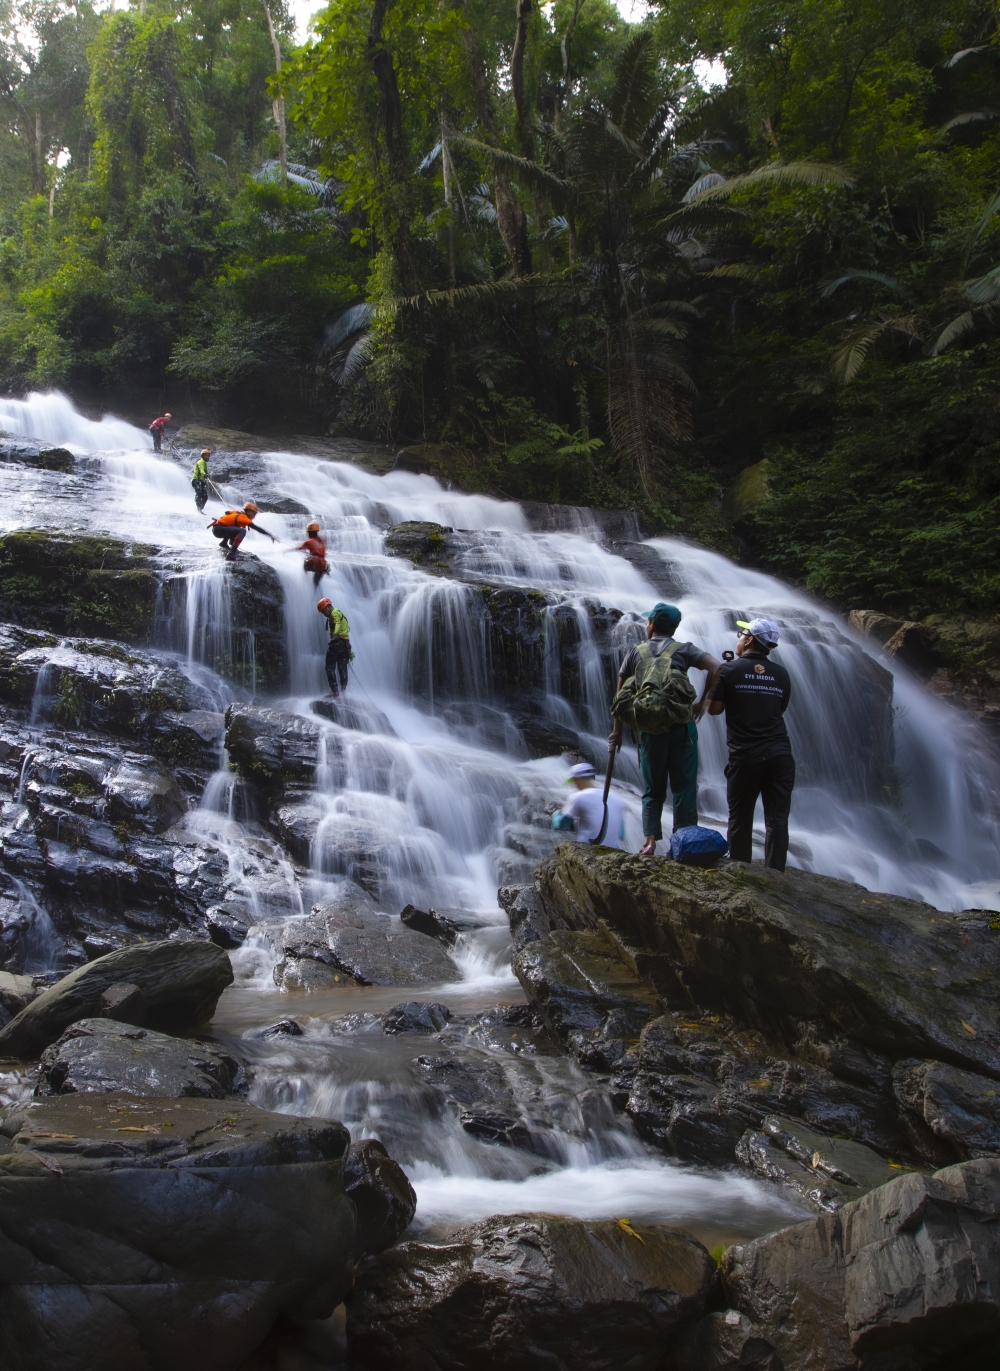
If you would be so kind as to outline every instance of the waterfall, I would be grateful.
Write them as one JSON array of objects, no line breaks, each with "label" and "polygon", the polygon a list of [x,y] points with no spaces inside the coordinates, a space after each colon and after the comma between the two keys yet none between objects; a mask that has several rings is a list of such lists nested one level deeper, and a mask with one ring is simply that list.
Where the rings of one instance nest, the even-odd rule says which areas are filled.
[{"label": "waterfall", "polygon": [[[678,636],[717,656],[734,645],[735,620],[765,614],[781,626],[780,659],[793,678],[788,721],[799,774],[792,805],[790,864],[929,902],[943,909],[1000,906],[997,768],[978,727],[850,631],[841,617],[779,581],[674,537],[645,540],[622,519],[610,544],[601,520],[447,490],[431,477],[397,470],[380,478],[346,461],[278,451],[214,456],[213,474],[227,502],[259,501],[261,523],[279,542],[249,534],[243,565],[263,567],[280,604],[287,680],[265,703],[308,719],[321,735],[315,783],[289,805],[303,821],[302,866],[294,867],[224,763],[184,823],[220,847],[229,864],[226,900],[259,927],[234,957],[239,982],[223,999],[215,1028],[231,1035],[290,1011],[272,983],[267,923],[305,917],[313,904],[356,882],[393,918],[406,903],[465,912],[472,922],[453,949],[454,981],[432,991],[454,1008],[481,1009],[521,995],[509,966],[496,885],[526,879],[552,843],[549,815],[565,795],[564,743],[603,762],[617,664],[643,633],[641,612],[666,597],[684,613]],[[565,1057],[549,1059],[517,1077],[526,1099],[545,1098],[548,1122],[526,1116],[534,1153],[488,1147],[425,1113],[404,1082],[407,1048],[376,1035],[338,1030],[331,1018],[379,1013],[414,991],[345,988],[295,1002],[306,1036],[258,1047],[256,1099],[271,1108],[340,1115],[357,1136],[378,1133],[412,1169],[427,1222],[539,1207],[583,1214],[632,1214],[753,1232],[786,1214],[770,1192],[735,1175],[702,1176],[650,1154],[621,1119],[606,1119],[586,1080]],[[84,420],[61,395],[0,402],[0,424],[20,434],[62,442],[84,456],[68,475],[0,464],[0,530],[51,524],[150,544],[163,579],[153,644],[205,688],[215,705],[263,694],[255,646],[232,626],[235,578],[205,527],[218,504],[197,513],[190,488],[191,453],[154,455],[143,432],[115,419]],[[313,707],[324,693],[325,624],[315,607],[326,595],[349,617],[355,660],[347,693],[335,706]],[[706,717],[699,726],[702,821],[725,828],[725,720]],[[449,529],[448,556],[423,566],[386,553],[385,530],[406,520],[433,521]],[[626,846],[641,844],[640,781],[634,749],[624,749],[616,764],[616,785],[626,807]],[[331,570],[316,590],[296,550],[309,515],[324,527]],[[38,726],[50,710],[45,672],[39,674]]]}]

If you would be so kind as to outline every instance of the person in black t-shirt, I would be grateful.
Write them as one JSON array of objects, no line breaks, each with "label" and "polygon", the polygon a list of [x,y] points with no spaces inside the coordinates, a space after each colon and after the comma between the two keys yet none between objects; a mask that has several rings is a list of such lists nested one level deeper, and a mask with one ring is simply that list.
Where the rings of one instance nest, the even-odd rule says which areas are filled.
[{"label": "person in black t-shirt", "polygon": [[751,862],[754,813],[758,796],[763,798],[765,825],[765,866],[785,871],[788,843],[788,821],[796,768],[783,716],[790,699],[791,683],[786,668],[769,660],[769,653],[777,644],[780,632],[770,620],[758,618],[748,623],[738,621],[739,634],[735,660],[724,664],[712,689],[708,709],[710,715],[726,714],[729,761],[726,769],[729,812],[728,842],[732,861]]}]

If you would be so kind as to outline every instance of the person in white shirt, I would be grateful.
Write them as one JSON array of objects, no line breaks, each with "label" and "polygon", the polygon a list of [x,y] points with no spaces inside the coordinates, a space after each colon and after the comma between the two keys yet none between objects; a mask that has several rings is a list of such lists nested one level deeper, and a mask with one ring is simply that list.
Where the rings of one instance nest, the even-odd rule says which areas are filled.
[{"label": "person in white shirt", "polygon": [[[553,815],[553,827],[558,830],[571,827],[567,820],[575,821],[575,838],[581,842],[594,842],[599,836],[604,820],[603,794],[595,782],[595,768],[587,762],[572,766],[567,784],[575,786],[576,791],[562,809]],[[601,846],[619,849],[623,846],[626,806],[616,794],[608,793],[608,824]]]}]

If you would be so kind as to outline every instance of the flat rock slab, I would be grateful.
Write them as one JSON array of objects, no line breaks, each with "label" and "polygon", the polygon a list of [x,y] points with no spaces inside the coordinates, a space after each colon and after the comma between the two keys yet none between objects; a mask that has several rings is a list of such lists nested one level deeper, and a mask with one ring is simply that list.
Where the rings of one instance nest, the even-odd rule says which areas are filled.
[{"label": "flat rock slab", "polygon": [[785,1371],[871,1371],[905,1367],[909,1371],[963,1364],[962,1352],[978,1350],[1000,1331],[1000,1160],[979,1158],[929,1175],[907,1174],[833,1213],[728,1250],[723,1258],[723,1284],[730,1301],[776,1350]]},{"label": "flat rock slab", "polygon": [[247,1076],[241,1063],[227,1053],[207,1045],[104,1018],[90,1018],[74,1023],[41,1057],[35,1094],[39,1097],[62,1094],[124,1091],[132,1095],[177,1099],[188,1097],[222,1099],[245,1087]]},{"label": "flat rock slab", "polygon": [[354,1209],[343,1190],[343,1159],[350,1135],[337,1123],[267,1113],[241,1102],[138,1100],[126,1095],[76,1095],[33,1102],[23,1113],[21,1127],[0,1160],[0,1323],[4,1328],[4,1371],[211,1371],[235,1369],[264,1338],[279,1313],[308,1318],[327,1318],[346,1290],[355,1233]]},{"label": "flat rock slab", "polygon": [[293,920],[266,931],[280,958],[273,975],[277,984],[286,988],[322,989],[341,984],[417,986],[450,983],[458,977],[455,965],[437,939],[414,931],[389,916],[364,910],[323,906],[304,919]]},{"label": "flat rock slab", "polygon": [[613,943],[600,931],[573,931],[558,929],[541,938],[525,944],[512,958],[513,968],[529,1000],[549,1029],[561,1042],[578,1047],[597,1034],[612,1013],[622,1022],[622,1030],[637,1039],[644,1024],[662,1011],[658,998],[621,959]]},{"label": "flat rock slab", "polygon": [[586,850],[566,843],[537,873],[543,902],[565,925],[593,929],[604,919],[628,945],[645,951],[644,971],[678,1007],[689,1002],[730,1014],[790,1044],[800,1039],[803,1024],[813,1024],[829,1037],[844,1036],[891,1057],[935,1058],[993,1078],[1000,1077],[1000,942],[987,913],[943,914],[929,906],[829,878],[795,870],[779,873],[736,863],[711,872],[686,868],[668,860]]},{"label": "flat rock slab", "polygon": [[711,1257],[695,1239],[680,1231],[608,1221],[590,1223],[545,1214],[492,1217],[464,1231],[443,1247],[413,1241],[390,1249],[361,1271],[348,1308],[348,1341],[355,1362],[372,1371],[424,1371],[430,1367],[495,1371],[517,1366],[518,1371],[652,1371],[662,1360],[665,1339],[677,1327],[701,1314],[714,1275]]},{"label": "flat rock slab", "polygon": [[138,986],[145,998],[147,1023],[157,1029],[184,1029],[209,1022],[222,991],[235,979],[227,953],[210,942],[167,940],[129,946],[85,964],[36,997],[0,1031],[0,1057],[23,1059],[36,1056],[57,1039],[66,1027],[83,1018],[96,1016],[102,994],[114,984],[127,981]]}]

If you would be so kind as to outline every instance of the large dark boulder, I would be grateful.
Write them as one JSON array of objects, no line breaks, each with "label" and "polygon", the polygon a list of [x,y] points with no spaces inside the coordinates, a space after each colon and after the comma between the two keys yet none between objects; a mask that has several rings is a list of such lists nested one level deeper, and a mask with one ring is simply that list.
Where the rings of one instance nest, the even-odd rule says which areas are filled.
[{"label": "large dark boulder", "polygon": [[390,1249],[360,1272],[348,1306],[348,1337],[352,1358],[369,1371],[458,1371],[469,1366],[484,1371],[625,1371],[655,1371],[673,1330],[702,1313],[714,1275],[711,1257],[695,1239],[679,1231],[613,1221],[585,1222],[548,1215],[495,1216],[473,1226],[442,1247],[414,1241]]},{"label": "large dark boulder", "polygon": [[228,955],[213,943],[188,940],[168,940],[125,947],[78,968],[37,997],[0,1030],[0,1056],[23,1059],[38,1055],[72,1023],[96,1015],[102,994],[116,982],[136,983],[144,995],[148,1026],[158,1029],[175,1030],[195,1027],[210,1021],[221,993],[234,979]]},{"label": "large dark boulder", "polygon": [[873,1191],[839,1211],[727,1250],[723,1260],[723,1283],[730,1302],[751,1321],[779,1355],[784,1371],[883,1371],[980,1364],[966,1359],[1000,1334],[1000,1159],[980,1159],[948,1168],[928,1177],[911,1173]]},{"label": "large dark boulder", "polygon": [[51,471],[67,473],[73,470],[75,460],[72,453],[66,448],[52,446],[44,442],[27,438],[5,438],[0,438],[0,462],[31,467]]},{"label": "large dark boulder", "polygon": [[452,528],[428,521],[407,521],[391,527],[385,535],[385,554],[404,557],[419,565],[447,563],[449,550],[448,535],[453,532]]},{"label": "large dark boulder", "polygon": [[1000,1154],[1000,1091],[995,1080],[936,1061],[902,1060],[893,1067],[894,1093],[917,1152],[928,1160],[940,1165],[990,1154]]},{"label": "large dark boulder", "polygon": [[377,1254],[394,1244],[412,1220],[417,1206],[416,1194],[406,1174],[377,1139],[367,1139],[351,1145],[345,1155],[344,1178],[346,1192],[355,1204],[357,1216],[356,1253],[361,1254]]},{"label": "large dark boulder", "polygon": [[723,1012],[792,1047],[811,1029],[817,1040],[842,1039],[895,1060],[906,1057],[934,1058],[982,1075],[1000,1079],[1000,944],[987,912],[947,914],[916,902],[798,870],[781,873],[734,863],[713,871],[690,869],[668,860],[588,850],[566,843],[538,871],[541,898],[550,916],[573,928],[595,929],[603,920],[643,975],[679,1007],[686,1003]]},{"label": "large dark boulder", "polygon": [[70,1026],[41,1056],[34,1095],[39,1096],[94,1092],[125,1092],[131,1095],[178,1099],[185,1097],[219,1099],[246,1091],[247,1079],[243,1065],[228,1053],[204,1043],[178,1038],[102,1017],[83,1019]]},{"label": "large dark boulder", "polygon": [[437,939],[414,931],[389,916],[335,902],[315,907],[309,917],[267,927],[266,935],[280,957],[273,976],[281,988],[317,989],[349,984],[414,986],[447,983],[456,979],[456,967]]},{"label": "large dark boulder", "polygon": [[127,1095],[89,1095],[36,1100],[6,1130],[0,1162],[0,1314],[6,1371],[225,1371],[239,1366],[267,1334],[277,1317],[328,1318],[348,1286],[355,1235],[354,1209],[344,1192],[343,1159],[350,1137],[340,1124],[271,1114],[237,1101],[136,1099]]},{"label": "large dark boulder", "polygon": [[159,580],[150,560],[157,548],[127,542],[105,535],[68,534],[35,529],[12,532],[0,537],[0,616],[13,622],[58,633],[105,636],[126,641],[142,641],[149,637],[155,606]]},{"label": "large dark boulder", "polygon": [[128,755],[106,779],[103,786],[107,800],[106,813],[112,822],[140,828],[149,833],[158,833],[173,825],[187,810],[174,776],[161,762],[152,757]]},{"label": "large dark boulder", "polygon": [[253,783],[269,797],[290,783],[307,784],[312,782],[319,757],[319,726],[298,716],[277,710],[245,705],[231,705],[226,712],[225,744],[231,763],[242,778]]}]

